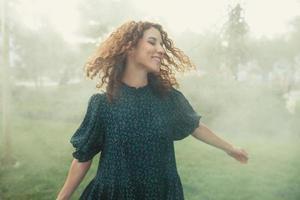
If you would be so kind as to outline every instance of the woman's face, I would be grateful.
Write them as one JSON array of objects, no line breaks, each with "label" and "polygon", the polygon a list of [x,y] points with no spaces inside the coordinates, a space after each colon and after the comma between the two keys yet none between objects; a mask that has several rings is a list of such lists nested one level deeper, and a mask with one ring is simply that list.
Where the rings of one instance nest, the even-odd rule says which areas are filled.
[{"label": "woman's face", "polygon": [[134,49],[132,53],[132,58],[133,58],[136,65],[142,67],[149,72],[156,72],[156,73],[160,72],[160,70],[161,62],[163,58],[165,53],[165,49],[163,48],[163,44],[160,32],[156,29],[156,28],[152,27],[149,29],[145,30],[143,36],[139,41]]}]

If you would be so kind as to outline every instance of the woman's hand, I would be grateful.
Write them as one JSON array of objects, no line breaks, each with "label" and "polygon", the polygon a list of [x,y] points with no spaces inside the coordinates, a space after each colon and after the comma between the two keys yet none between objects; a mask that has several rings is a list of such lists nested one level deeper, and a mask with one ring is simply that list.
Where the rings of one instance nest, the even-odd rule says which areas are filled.
[{"label": "woman's hand", "polygon": [[244,164],[246,164],[248,160],[248,154],[244,149],[235,147],[230,148],[229,150],[225,151],[228,155],[234,158],[240,162]]},{"label": "woman's hand", "polygon": [[88,161],[84,162],[80,162],[76,159],[74,158],[72,162],[69,170],[68,175],[65,182],[56,199],[57,200],[69,200],[76,189],[77,187],[85,176],[90,167],[92,163],[92,159]]},{"label": "woman's hand", "polygon": [[248,156],[247,152],[243,149],[234,147],[234,146],[222,138],[217,135],[204,124],[205,123],[199,122],[199,127],[195,129],[195,130],[192,134],[194,137],[206,143],[216,147],[225,151],[226,153],[242,163],[247,163],[248,157]]}]

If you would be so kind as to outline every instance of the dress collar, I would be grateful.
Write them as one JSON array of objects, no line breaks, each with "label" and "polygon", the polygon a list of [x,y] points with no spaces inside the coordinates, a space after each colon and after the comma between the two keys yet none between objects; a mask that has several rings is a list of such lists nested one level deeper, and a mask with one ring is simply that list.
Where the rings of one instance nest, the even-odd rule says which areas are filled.
[{"label": "dress collar", "polygon": [[150,88],[150,85],[148,81],[148,84],[140,87],[137,87],[131,86],[121,81],[121,86],[122,90],[123,90],[130,93],[140,93],[146,91]]}]

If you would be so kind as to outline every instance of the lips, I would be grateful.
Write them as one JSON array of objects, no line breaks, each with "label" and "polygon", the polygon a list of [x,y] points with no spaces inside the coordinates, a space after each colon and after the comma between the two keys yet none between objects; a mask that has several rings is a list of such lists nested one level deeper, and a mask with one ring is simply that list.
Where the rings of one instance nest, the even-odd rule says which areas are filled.
[{"label": "lips", "polygon": [[161,58],[157,56],[153,56],[152,59],[159,63],[161,63]]}]

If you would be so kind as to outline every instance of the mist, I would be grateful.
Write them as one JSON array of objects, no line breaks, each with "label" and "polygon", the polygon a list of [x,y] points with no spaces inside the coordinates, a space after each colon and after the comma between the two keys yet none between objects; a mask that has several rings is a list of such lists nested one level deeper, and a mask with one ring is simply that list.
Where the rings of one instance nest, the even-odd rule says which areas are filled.
[{"label": "mist", "polygon": [[[293,200],[300,200],[300,57],[300,1],[284,1],[284,3],[248,1],[180,1],[173,4],[153,2],[144,4],[132,0],[96,1],[45,1],[41,2],[13,0],[1,0],[1,52],[1,87],[0,172],[0,200],[17,199],[55,199],[66,178],[72,159],[73,149],[69,141],[71,137],[80,124],[85,114],[89,97],[94,93],[100,92],[96,88],[97,79],[91,80],[85,78],[83,66],[98,44],[113,30],[127,20],[147,20],[161,23],[176,46],[185,52],[196,66],[196,70],[176,74],[180,89],[197,112],[202,116],[201,121],[222,137],[236,145],[245,148],[249,154],[248,165],[242,165],[219,150],[190,136],[184,140],[175,142],[177,164],[184,190],[185,198],[189,200],[209,199],[214,200],[272,200],[276,199]],[[99,157],[95,157],[91,169],[71,199],[77,199],[87,184],[95,176]],[[277,15],[280,9],[285,7],[281,13]]]}]

